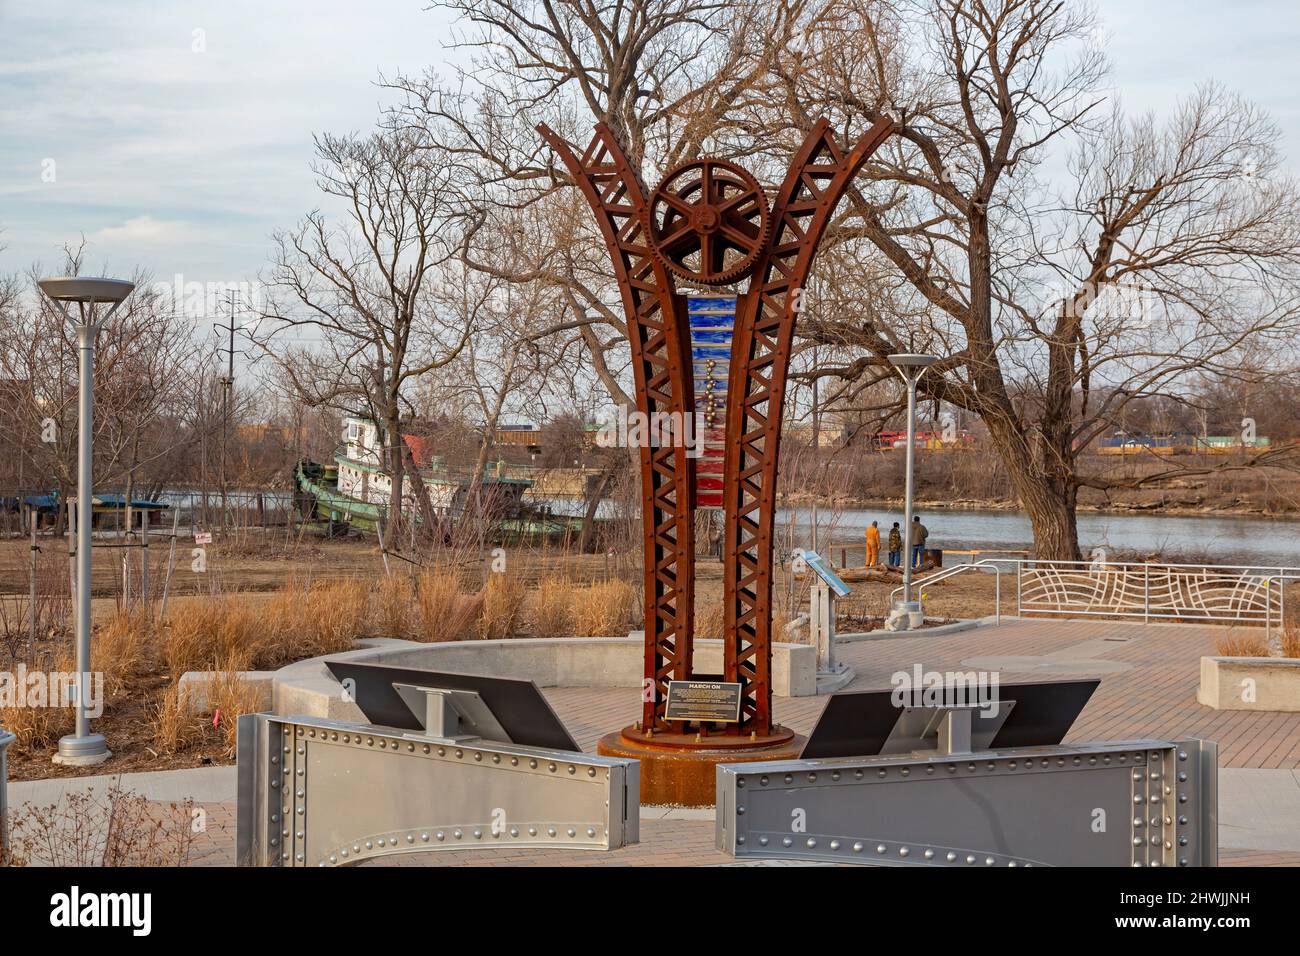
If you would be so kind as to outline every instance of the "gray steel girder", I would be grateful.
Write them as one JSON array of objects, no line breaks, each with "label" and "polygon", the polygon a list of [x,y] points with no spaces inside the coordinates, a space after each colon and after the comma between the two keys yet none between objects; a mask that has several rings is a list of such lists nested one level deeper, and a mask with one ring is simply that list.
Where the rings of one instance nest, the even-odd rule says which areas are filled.
[{"label": "gray steel girder", "polygon": [[1179,741],[1114,741],[948,755],[923,755],[724,764],[717,767],[717,848],[739,859],[774,858],[899,865],[972,866],[1064,865],[1087,866],[1217,866],[1217,746],[1212,742],[1190,739]]},{"label": "gray steel girder", "polygon": [[473,739],[455,741],[362,723],[261,714],[240,717],[238,740],[238,863],[249,866],[342,866],[392,854],[438,850],[500,849],[509,846],[607,850],[638,842],[639,808],[639,762]]}]

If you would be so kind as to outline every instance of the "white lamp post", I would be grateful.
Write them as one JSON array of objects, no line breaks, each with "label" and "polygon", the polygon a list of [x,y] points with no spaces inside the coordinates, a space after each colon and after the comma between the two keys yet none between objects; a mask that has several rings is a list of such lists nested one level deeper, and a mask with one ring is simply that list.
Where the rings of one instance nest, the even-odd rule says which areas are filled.
[{"label": "white lamp post", "polygon": [[907,353],[888,355],[888,361],[894,366],[907,386],[908,395],[906,462],[903,573],[903,606],[897,609],[910,613],[920,610],[912,605],[912,533],[913,491],[915,448],[915,413],[917,384],[927,368],[938,360],[937,356]]},{"label": "white lamp post", "polygon": [[[97,333],[134,288],[134,283],[123,280],[89,277],[59,277],[39,280],[39,286],[74,326],[79,342],[79,449],[77,503],[77,603],[76,626],[77,706],[75,734],[60,739],[54,763],[79,766],[98,764],[111,757],[104,736],[90,733],[91,625],[91,587],[93,503],[93,354]],[[75,316],[69,309],[74,304],[78,307]]]}]

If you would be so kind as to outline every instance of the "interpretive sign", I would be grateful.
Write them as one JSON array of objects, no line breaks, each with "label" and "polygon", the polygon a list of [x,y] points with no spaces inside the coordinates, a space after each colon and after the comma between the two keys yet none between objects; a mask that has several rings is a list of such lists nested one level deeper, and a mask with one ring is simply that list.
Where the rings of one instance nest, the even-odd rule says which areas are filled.
[{"label": "interpretive sign", "polygon": [[668,720],[719,722],[738,722],[740,717],[742,689],[740,682],[688,681],[669,681],[666,714]]}]

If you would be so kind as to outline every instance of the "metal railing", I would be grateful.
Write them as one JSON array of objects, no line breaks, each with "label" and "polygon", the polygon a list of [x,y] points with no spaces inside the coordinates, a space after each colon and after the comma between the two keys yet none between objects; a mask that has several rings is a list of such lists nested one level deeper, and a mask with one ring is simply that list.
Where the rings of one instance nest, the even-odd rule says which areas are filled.
[{"label": "metal railing", "polygon": [[[1271,639],[1274,626],[1286,624],[1286,583],[1300,580],[1300,568],[1230,565],[1063,561],[1010,558],[993,558],[954,566],[915,581],[914,588],[929,587],[973,569],[992,569],[995,576],[996,621],[1001,622],[1001,574],[1015,565],[1017,616],[1049,615],[1114,617],[1156,621],[1184,621],[1264,625],[1267,639]],[[892,590],[891,601],[897,599],[902,587]]]},{"label": "metal railing", "polygon": [[[1019,559],[1003,558],[993,558],[964,564],[954,565],[939,572],[916,580],[912,584],[913,590],[919,594],[920,588],[936,584],[965,572],[992,566],[995,577],[995,623],[1000,624],[1001,610],[1001,583],[1002,569],[999,565],[1003,563],[1019,563]],[[891,606],[903,590],[902,585],[890,592]],[[923,596],[921,602],[923,607]]]},{"label": "metal railing", "polygon": [[1273,619],[1283,620],[1285,612],[1285,588],[1273,592],[1271,580],[1300,577],[1300,569],[1277,567],[1066,561],[1027,560],[1017,563],[1017,602],[1019,615],[1052,614],[1139,618],[1146,624],[1154,620],[1199,621],[1270,625]]}]

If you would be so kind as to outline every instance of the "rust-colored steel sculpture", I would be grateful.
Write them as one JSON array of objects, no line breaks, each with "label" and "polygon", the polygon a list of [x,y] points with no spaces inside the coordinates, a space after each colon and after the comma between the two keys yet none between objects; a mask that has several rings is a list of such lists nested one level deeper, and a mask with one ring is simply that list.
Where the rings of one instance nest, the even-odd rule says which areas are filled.
[{"label": "rust-colored steel sculpture", "polygon": [[641,723],[601,738],[600,753],[640,758],[643,803],[712,804],[715,763],[798,756],[794,733],[772,723],[771,680],[773,533],[781,417],[792,340],[801,297],[819,243],[839,201],[864,162],[893,129],[888,119],[877,122],[847,154],[838,147],[824,119],[806,137],[770,209],[758,181],[737,165],[717,159],[694,160],[671,170],[650,197],[610,130],[603,123],[581,157],[545,125],[538,129],[559,155],[591,205],[609,251],[624,304],[636,383],[638,410],[647,417],[668,412],[682,422],[693,412],[690,335],[684,299],[676,293],[673,276],[701,286],[724,285],[752,276],[748,293],[739,297],[728,383],[724,480],[725,546],[723,679],[742,684],[741,720],[730,724],[667,722],[664,711],[668,680],[692,677],[693,575],[692,466],[682,442],[640,448],[646,579],[646,693]]},{"label": "rust-colored steel sculpture", "polygon": [[[646,228],[648,217],[646,191],[610,129],[600,123],[590,144],[581,157],[544,123],[538,130],[563,161],[592,208],[608,250],[622,297],[633,364],[637,407],[647,423],[665,420],[684,423],[694,410],[689,330],[672,281],[662,261],[653,254]],[[684,442],[677,440],[653,446],[647,441],[640,449],[645,599],[645,658],[642,727],[668,731],[664,713],[668,681],[691,677],[693,648],[694,534],[691,495],[694,475]]]},{"label": "rust-colored steel sculpture", "polygon": [[724,285],[741,277],[751,269],[766,244],[770,212],[762,188],[750,174],[735,164],[713,158],[684,163],[666,175],[650,199],[650,234],[654,249],[670,270],[688,281],[708,285]]},{"label": "rust-colored steel sculpture", "polygon": [[773,234],[754,267],[750,288],[739,308],[728,387],[727,450],[724,465],[725,550],[724,587],[725,619],[724,678],[742,683],[742,721],[728,729],[732,734],[768,734],[772,729],[771,678],[773,531],[782,410],[793,335],[803,291],[819,244],[839,200],[867,158],[877,149],[894,128],[888,118],[876,122],[846,156],[836,143],[824,118],[816,123],[802,145],[772,206]]}]

